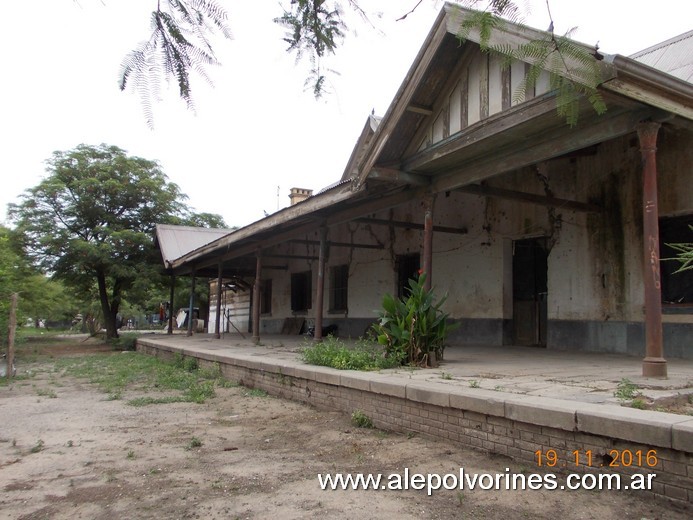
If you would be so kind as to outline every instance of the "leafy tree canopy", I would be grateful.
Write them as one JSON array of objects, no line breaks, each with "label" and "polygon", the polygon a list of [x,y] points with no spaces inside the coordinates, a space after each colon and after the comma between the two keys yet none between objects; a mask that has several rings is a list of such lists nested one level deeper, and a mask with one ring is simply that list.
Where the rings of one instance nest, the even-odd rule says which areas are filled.
[{"label": "leafy tree canopy", "polygon": [[20,204],[9,206],[9,214],[22,238],[24,250],[34,263],[86,297],[93,295],[98,297],[109,337],[116,337],[116,316],[124,298],[134,301],[145,300],[154,283],[160,280],[160,258],[153,244],[153,232],[157,223],[224,225],[220,216],[207,214],[195,215],[184,203],[185,197],[174,183],[169,183],[157,162],[128,155],[118,147],[106,145],[92,146],[82,144],[70,151],[56,152],[47,162],[48,175],[39,185],[26,191]]},{"label": "leafy tree canopy", "polygon": [[32,267],[30,262],[23,254],[17,244],[16,235],[9,229],[0,225],[0,345],[7,340],[7,330],[10,298],[13,293],[19,294],[17,314],[18,323],[22,324],[28,319],[70,320],[77,312],[78,304],[61,283],[50,279]]}]

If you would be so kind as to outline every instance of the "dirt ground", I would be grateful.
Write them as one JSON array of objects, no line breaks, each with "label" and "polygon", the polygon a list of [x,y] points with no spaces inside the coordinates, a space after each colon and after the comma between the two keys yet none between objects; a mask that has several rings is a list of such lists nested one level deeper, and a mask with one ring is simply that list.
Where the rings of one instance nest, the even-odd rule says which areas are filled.
[{"label": "dirt ground", "polygon": [[[421,436],[410,436],[353,427],[349,417],[258,394],[242,387],[216,389],[216,396],[203,404],[174,403],[135,407],[126,404],[126,400],[139,394],[127,391],[120,400],[107,400],[107,396],[92,384],[46,370],[33,377],[0,388],[0,519],[160,519],[361,518],[600,519],[691,519],[691,510],[668,502],[617,491],[527,491],[439,490],[429,497],[425,491],[320,490],[318,473],[405,473],[458,473],[461,467],[468,473],[534,472],[538,469]],[[80,346],[55,352],[55,356],[82,354],[91,349]],[[22,369],[50,369],[52,362],[49,358]]]}]

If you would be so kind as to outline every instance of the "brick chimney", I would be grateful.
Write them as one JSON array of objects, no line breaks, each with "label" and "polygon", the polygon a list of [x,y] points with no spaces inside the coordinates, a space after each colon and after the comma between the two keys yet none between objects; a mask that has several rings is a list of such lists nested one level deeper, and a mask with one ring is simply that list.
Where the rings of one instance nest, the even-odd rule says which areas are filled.
[{"label": "brick chimney", "polygon": [[292,206],[298,203],[303,201],[312,196],[313,190],[293,187],[295,188],[290,188],[290,192],[289,196],[290,200],[290,205]]}]

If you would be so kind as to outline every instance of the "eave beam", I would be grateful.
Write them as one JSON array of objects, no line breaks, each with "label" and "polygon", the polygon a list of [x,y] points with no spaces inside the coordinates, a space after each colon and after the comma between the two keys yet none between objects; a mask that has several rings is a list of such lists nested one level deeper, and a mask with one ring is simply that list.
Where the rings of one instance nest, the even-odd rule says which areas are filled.
[{"label": "eave beam", "polygon": [[389,168],[373,168],[367,179],[379,180],[402,184],[409,184],[415,186],[426,186],[430,184],[430,177],[425,176]]}]

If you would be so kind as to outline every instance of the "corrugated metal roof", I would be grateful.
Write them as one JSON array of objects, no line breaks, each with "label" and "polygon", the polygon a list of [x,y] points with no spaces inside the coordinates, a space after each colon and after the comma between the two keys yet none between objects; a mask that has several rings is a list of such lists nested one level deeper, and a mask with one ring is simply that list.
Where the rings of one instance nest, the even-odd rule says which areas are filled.
[{"label": "corrugated metal roof", "polygon": [[630,58],[657,69],[690,83],[693,83],[693,30],[687,32],[660,43],[631,55]]},{"label": "corrugated metal roof", "polygon": [[232,232],[234,230],[222,228],[204,228],[198,227],[157,224],[156,229],[156,236],[162,256],[165,265],[183,256]]}]

